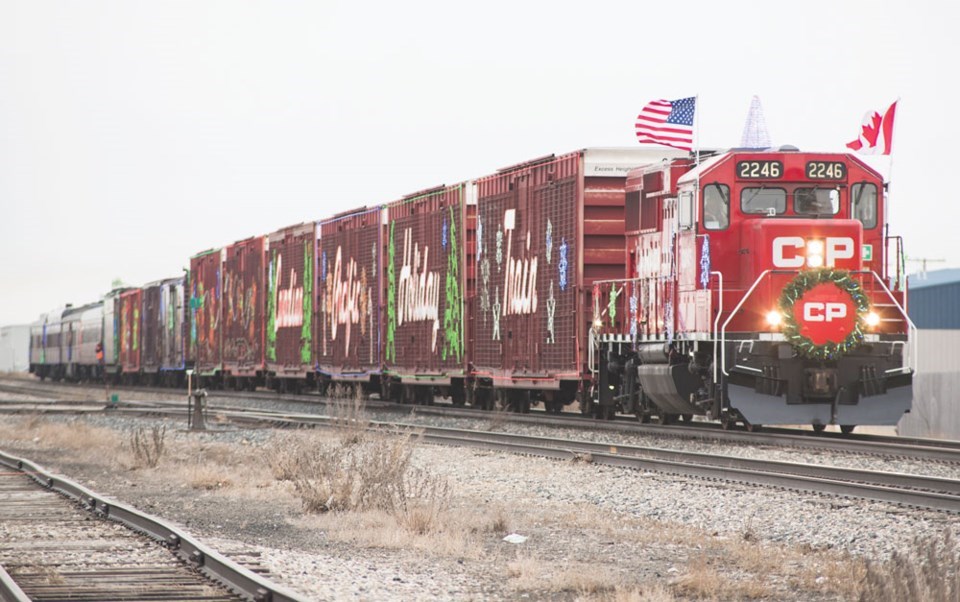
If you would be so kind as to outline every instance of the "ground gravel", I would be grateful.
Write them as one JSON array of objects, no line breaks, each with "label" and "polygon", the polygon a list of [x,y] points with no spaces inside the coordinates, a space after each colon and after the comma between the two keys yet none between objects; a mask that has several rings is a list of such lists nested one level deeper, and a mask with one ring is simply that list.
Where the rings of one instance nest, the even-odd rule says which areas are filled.
[{"label": "ground gravel", "polygon": [[[84,417],[2,418],[0,449],[26,456],[135,506],[179,524],[217,548],[263,567],[281,583],[317,600],[594,599],[845,600],[855,598],[863,559],[882,560],[909,547],[915,537],[958,528],[958,517],[883,504],[576,463],[420,444],[413,457],[414,464],[450,484],[451,497],[441,529],[425,534],[403,530],[392,517],[380,514],[306,515],[290,490],[262,475],[265,469],[251,460],[291,435],[267,429],[246,430],[215,423],[208,433],[191,433],[175,422],[167,425],[169,456],[157,469],[134,469],[124,457],[124,443],[137,428],[150,428],[157,423],[101,413]],[[663,446],[708,452],[869,467],[877,458],[682,440],[595,432],[582,437],[621,444]],[[77,453],[67,442],[22,435],[38,425],[64,423],[76,432],[78,425],[117,433],[117,453]],[[498,425],[506,429],[561,437],[555,429]],[[209,468],[220,477],[184,476],[184,466]],[[528,538],[523,544],[505,543],[502,538],[513,531]],[[457,426],[458,420],[421,417],[434,425]],[[896,468],[907,472],[930,468],[916,462]],[[241,485],[239,474],[246,474],[251,482]]]}]

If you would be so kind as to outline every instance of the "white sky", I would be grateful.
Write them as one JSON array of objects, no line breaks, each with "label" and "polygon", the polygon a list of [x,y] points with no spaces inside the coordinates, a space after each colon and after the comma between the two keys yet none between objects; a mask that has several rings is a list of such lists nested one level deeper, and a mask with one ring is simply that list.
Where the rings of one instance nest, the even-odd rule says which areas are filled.
[{"label": "white sky", "polygon": [[135,285],[178,274],[195,252],[358,206],[389,202],[413,191],[483,175],[525,159],[592,146],[634,146],[633,119],[648,100],[699,95],[699,140],[704,147],[737,146],[752,96],[760,95],[773,144],[793,144],[804,150],[844,150],[868,109],[882,110],[900,96],[894,140],[891,233],[905,235],[908,255],[948,260],[929,268],[959,266],[958,227],[953,141],[960,140],[960,120],[947,108],[959,100],[960,39],[952,22],[960,11],[947,2],[918,1],[692,2],[408,2],[78,1],[0,0],[0,324],[26,323],[57,305],[95,301],[116,277]]}]

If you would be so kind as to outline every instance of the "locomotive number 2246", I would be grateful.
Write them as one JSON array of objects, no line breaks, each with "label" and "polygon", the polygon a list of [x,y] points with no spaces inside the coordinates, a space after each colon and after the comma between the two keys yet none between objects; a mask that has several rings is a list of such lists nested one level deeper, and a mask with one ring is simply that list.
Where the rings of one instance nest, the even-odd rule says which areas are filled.
[{"label": "locomotive number 2246", "polygon": [[741,161],[737,163],[737,177],[743,179],[776,179],[781,177],[783,172],[783,167],[781,161],[759,160],[752,161]]}]

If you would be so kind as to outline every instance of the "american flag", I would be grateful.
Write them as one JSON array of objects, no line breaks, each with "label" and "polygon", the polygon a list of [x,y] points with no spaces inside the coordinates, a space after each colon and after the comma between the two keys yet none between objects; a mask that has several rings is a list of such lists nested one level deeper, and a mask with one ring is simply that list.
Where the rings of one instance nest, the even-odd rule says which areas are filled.
[{"label": "american flag", "polygon": [[696,96],[671,101],[662,99],[653,101],[645,106],[637,117],[636,122],[636,134],[639,142],[643,143],[647,142],[669,146],[684,150],[693,150],[693,125],[696,100]]}]

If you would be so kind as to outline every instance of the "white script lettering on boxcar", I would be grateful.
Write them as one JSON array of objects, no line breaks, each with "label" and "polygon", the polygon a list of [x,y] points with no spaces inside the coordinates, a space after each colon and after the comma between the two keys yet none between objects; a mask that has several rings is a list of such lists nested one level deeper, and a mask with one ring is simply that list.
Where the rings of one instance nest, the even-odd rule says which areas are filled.
[{"label": "white script lettering on boxcar", "polygon": [[397,287],[397,327],[402,326],[404,322],[432,321],[432,337],[431,350],[435,353],[439,326],[439,313],[440,277],[438,272],[428,272],[429,247],[424,245],[422,255],[418,244],[412,242],[412,231],[408,227],[404,233],[403,265],[400,271]]},{"label": "white script lettering on boxcar", "polygon": [[334,263],[333,278],[333,290],[330,314],[331,340],[336,340],[340,324],[345,325],[345,353],[349,355],[351,325],[359,323],[361,316],[360,300],[361,296],[362,284],[358,276],[358,263],[352,258],[346,263],[345,274],[342,257],[342,247],[338,246]]},{"label": "white script lettering on boxcar", "polygon": [[508,210],[504,220],[504,229],[507,240],[506,267],[502,308],[502,315],[535,314],[538,305],[537,284],[537,270],[538,258],[529,256],[531,242],[530,231],[526,232],[525,249],[521,248],[522,257],[514,258],[512,254],[513,250],[512,244],[515,221],[513,210]]}]

